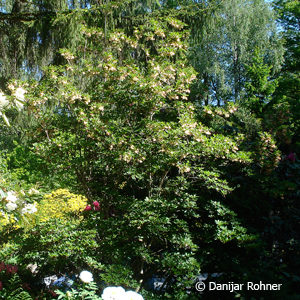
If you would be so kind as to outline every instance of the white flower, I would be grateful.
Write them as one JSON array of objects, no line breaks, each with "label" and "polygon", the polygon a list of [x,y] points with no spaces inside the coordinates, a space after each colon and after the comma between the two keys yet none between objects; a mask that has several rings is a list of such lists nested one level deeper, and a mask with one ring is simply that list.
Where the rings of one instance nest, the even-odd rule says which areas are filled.
[{"label": "white flower", "polygon": [[21,87],[19,87],[15,90],[14,95],[18,100],[23,101],[25,100],[25,96],[24,95],[26,92],[26,90]]},{"label": "white flower", "polygon": [[0,108],[2,108],[8,105],[9,103],[9,102],[6,98],[6,97],[0,89]]},{"label": "white flower", "polygon": [[33,188],[31,188],[28,192],[29,195],[39,194],[39,191]]},{"label": "white flower", "polygon": [[12,92],[15,88],[15,87],[11,82],[8,86],[8,90],[9,88]]},{"label": "white flower", "polygon": [[37,270],[38,266],[35,262],[34,264],[30,263],[32,264],[28,264],[26,268],[27,269],[31,271],[31,273],[35,274],[39,272]]},{"label": "white flower", "polygon": [[37,212],[37,207],[36,209],[35,203],[33,204],[26,204],[24,208],[22,209],[22,213],[24,214],[29,213],[27,214],[32,214],[36,212]]},{"label": "white flower", "polygon": [[190,172],[191,169],[187,166],[182,166],[184,167],[180,170],[184,173],[186,173]]},{"label": "white flower", "polygon": [[7,192],[6,200],[9,202],[15,203],[17,200],[17,198],[14,192],[9,192],[11,191]]},{"label": "white flower", "polygon": [[14,202],[10,202],[6,204],[6,207],[8,211],[12,211],[16,209],[17,208],[17,204],[13,203]]},{"label": "white flower", "polygon": [[85,283],[91,283],[89,282],[93,281],[93,277],[92,273],[91,273],[87,271],[82,271],[79,276],[79,277],[81,280],[82,281]]},{"label": "white flower", "polygon": [[53,275],[51,276],[43,278],[45,279],[43,280],[47,287],[49,287],[51,283],[52,283],[58,279],[59,278],[55,275]]},{"label": "white flower", "polygon": [[121,287],[108,287],[104,289],[102,294],[101,296],[103,300],[122,300],[127,299],[126,296],[125,290]]},{"label": "white flower", "polygon": [[124,300],[144,300],[144,298],[139,294],[133,291],[128,291],[125,293],[125,297]]}]

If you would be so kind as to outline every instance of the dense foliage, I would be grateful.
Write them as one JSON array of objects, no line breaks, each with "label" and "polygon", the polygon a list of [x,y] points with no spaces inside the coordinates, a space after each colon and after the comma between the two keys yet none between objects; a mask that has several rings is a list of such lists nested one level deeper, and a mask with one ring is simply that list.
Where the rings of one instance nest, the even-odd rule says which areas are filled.
[{"label": "dense foliage", "polygon": [[[299,150],[299,47],[295,41],[299,24],[299,4],[295,1],[274,1],[274,10],[263,0],[197,1],[16,1],[5,1],[0,14],[1,49],[0,62],[0,113],[3,119],[0,125],[0,246],[0,299],[102,299],[106,299],[104,287],[119,286],[139,292],[146,299],[225,299],[252,297],[274,299],[296,298],[299,294],[299,180],[300,166],[297,154]],[[248,282],[283,283],[280,291],[199,292],[193,287],[200,274],[208,273],[208,281],[244,283]],[[86,281],[82,276],[76,277],[83,269],[91,271],[94,277]],[[138,293],[127,291],[129,299],[140,299]],[[282,37],[275,23],[275,17],[282,25]]]}]

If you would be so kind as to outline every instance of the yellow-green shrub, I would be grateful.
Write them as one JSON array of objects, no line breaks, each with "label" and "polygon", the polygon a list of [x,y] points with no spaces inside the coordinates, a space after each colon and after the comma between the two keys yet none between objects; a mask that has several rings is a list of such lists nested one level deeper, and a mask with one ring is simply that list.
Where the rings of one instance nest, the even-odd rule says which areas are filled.
[{"label": "yellow-green shrub", "polygon": [[4,212],[0,212],[0,229],[1,231],[2,227],[4,227],[10,224],[16,223],[15,222],[15,220],[13,216],[8,214],[9,213]]},{"label": "yellow-green shrub", "polygon": [[45,194],[42,200],[37,205],[37,212],[33,214],[24,216],[23,217],[22,227],[29,229],[38,224],[46,222],[52,219],[58,219],[62,221],[70,221],[70,219],[75,217],[78,220],[80,220],[80,213],[83,211],[87,204],[87,199],[83,196],[71,193],[68,189],[59,189],[48,194]]},{"label": "yellow-green shrub", "polygon": [[59,189],[49,194],[44,195],[43,199],[38,205],[38,209],[37,216],[38,222],[45,222],[51,219],[56,218],[63,219],[67,219],[71,216],[79,216],[82,211],[83,211],[87,204],[87,200],[84,196],[78,195],[71,193],[66,189]]}]

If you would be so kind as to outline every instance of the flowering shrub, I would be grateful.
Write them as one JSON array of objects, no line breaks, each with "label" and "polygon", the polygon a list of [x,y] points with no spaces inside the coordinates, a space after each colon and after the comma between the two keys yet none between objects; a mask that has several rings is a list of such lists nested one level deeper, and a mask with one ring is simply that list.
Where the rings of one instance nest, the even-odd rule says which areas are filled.
[{"label": "flowering shrub", "polygon": [[6,213],[8,212],[1,211],[0,214],[1,212],[0,225],[0,229],[10,224],[14,224],[15,223],[15,219],[14,219],[13,215]]},{"label": "flowering shrub", "polygon": [[23,225],[29,215],[35,214],[37,211],[37,203],[35,202],[31,203],[27,202],[32,198],[33,200],[32,194],[37,194],[29,190],[27,194],[21,190],[20,192],[10,191],[5,192],[2,190],[0,190],[0,214],[3,216],[0,220],[0,229],[8,225],[12,225],[13,224],[18,226]]},{"label": "flowering shrub", "polygon": [[96,293],[98,289],[96,283],[93,282],[93,274],[87,270],[83,271],[79,274],[79,278],[82,282],[74,282],[74,286],[72,283],[72,288],[69,288],[67,291],[57,290],[54,292],[60,297],[57,299],[68,299],[77,300],[86,299],[95,300],[99,300],[101,299]]},{"label": "flowering shrub", "polygon": [[[21,190],[17,192],[12,190],[6,192],[2,191],[0,201],[0,212],[4,217],[0,219],[0,224],[1,236],[6,238],[1,240],[0,259],[9,260],[14,251],[22,253],[23,257],[17,258],[16,262],[20,265],[22,270],[26,269],[25,273],[29,271],[35,276],[46,276],[50,270],[55,270],[62,273],[65,267],[71,264],[82,264],[82,261],[88,257],[91,250],[95,248],[94,237],[94,230],[85,230],[81,225],[82,217],[79,217],[88,202],[85,197],[71,193],[67,190],[60,189],[45,195],[40,201],[41,196],[40,192],[35,188],[31,188],[25,191]],[[49,248],[49,244],[53,245]],[[31,203],[28,202],[37,200]]]},{"label": "flowering shrub", "polygon": [[8,102],[7,98],[1,90],[0,91],[0,106],[1,110],[7,106],[9,105],[9,100]]},{"label": "flowering shrub", "polygon": [[264,132],[260,132],[259,135],[259,139],[257,143],[258,145],[258,150],[256,154],[257,156],[257,160],[262,170],[267,174],[274,170],[278,165],[281,159],[281,154],[276,145],[276,143],[274,139],[271,134]]},{"label": "flowering shrub", "polygon": [[[80,62],[80,48],[71,53],[62,52],[68,64],[64,66],[52,66],[45,70],[42,89],[36,82],[28,91],[28,109],[36,121],[35,130],[38,134],[32,138],[35,153],[46,160],[51,156],[51,163],[70,174],[76,174],[79,185],[87,194],[101,200],[101,208],[99,202],[76,201],[85,212],[80,227],[96,231],[95,239],[80,238],[81,244],[96,243],[92,258],[78,257],[78,244],[72,244],[66,235],[57,232],[55,225],[58,219],[73,213],[69,211],[70,204],[52,193],[45,197],[39,205],[38,212],[41,222],[51,228],[51,237],[41,237],[44,246],[51,244],[56,267],[64,252],[69,263],[73,262],[70,253],[84,266],[97,268],[102,281],[135,289],[142,288],[150,275],[163,271],[168,284],[175,283],[179,289],[184,290],[199,272],[203,245],[207,238],[208,244],[216,240],[229,241],[223,236],[230,232],[230,240],[237,243],[249,238],[246,228],[228,212],[226,228],[209,217],[219,208],[205,204],[214,201],[222,201],[234,188],[233,176],[225,178],[225,169],[234,166],[237,171],[251,163],[250,154],[241,147],[244,140],[220,133],[205,124],[194,102],[189,100],[191,83],[196,79],[196,72],[187,62],[188,38],[189,34],[184,23],[174,18],[151,18],[144,24],[138,24],[133,32],[127,32],[117,29],[107,34],[100,28],[81,27],[82,34],[87,36],[86,61]],[[236,106],[216,110],[212,113],[225,120],[236,115]],[[32,239],[41,234],[38,226]],[[40,249],[35,257],[46,256]],[[134,57],[141,57],[144,62],[136,61]],[[84,73],[83,82],[77,82]],[[65,244],[72,250],[62,249]],[[63,222],[56,225],[64,229]],[[68,230],[72,228],[73,224],[68,224]],[[69,232],[73,238],[77,233]],[[45,128],[52,129],[45,134]],[[53,98],[53,85],[56,89]],[[53,107],[59,108],[59,114]],[[42,228],[43,235],[47,228]]]},{"label": "flowering shrub", "polygon": [[102,294],[101,296],[103,300],[143,300],[144,298],[139,294],[135,292],[131,291],[125,291],[124,288],[120,287],[108,287],[104,289]]},{"label": "flowering shrub", "polygon": [[82,282],[87,283],[89,283],[93,281],[93,277],[92,273],[91,273],[87,271],[82,271],[79,276],[79,278],[80,278]]},{"label": "flowering shrub", "polygon": [[25,101],[25,95],[27,91],[24,88],[21,84],[21,83],[16,82],[12,82],[8,85],[8,89],[11,91],[11,95],[5,95],[1,89],[0,92],[0,116],[2,116],[3,120],[6,124],[6,125],[10,126],[10,123],[5,113],[5,110],[9,107],[13,107],[17,109],[17,110],[21,110],[23,108]]},{"label": "flowering shrub", "polygon": [[93,281],[93,274],[87,271],[82,271],[79,276],[80,280],[85,284],[83,286],[78,284],[77,288],[73,288],[65,292],[58,290],[55,291],[58,296],[59,294],[59,299],[70,299],[74,300],[78,299],[105,300],[143,300],[144,298],[139,294],[133,291],[125,291],[124,287],[117,286],[119,287],[106,287],[102,293],[101,298],[96,294],[97,288],[96,284]]},{"label": "flowering shrub", "polygon": [[91,211],[92,209],[91,205],[87,205],[84,210],[85,211]]},{"label": "flowering shrub", "polygon": [[93,210],[96,211],[100,211],[100,205],[98,201],[94,201],[93,204],[93,208],[91,205],[87,205],[84,210],[85,211],[89,211]]},{"label": "flowering shrub", "polygon": [[125,297],[125,290],[121,287],[108,287],[104,289],[102,294],[101,296],[103,300],[115,300],[124,299]]},{"label": "flowering shrub", "polygon": [[79,216],[82,211],[84,210],[87,204],[87,199],[83,196],[74,194],[65,189],[59,189],[49,194],[46,194],[42,200],[38,205],[38,211],[37,216],[38,222],[45,222],[52,218],[55,219],[68,219],[68,216],[73,215]]},{"label": "flowering shrub", "polygon": [[125,298],[123,299],[130,300],[143,300],[144,298],[139,294],[135,292],[131,291],[127,291],[125,294]]},{"label": "flowering shrub", "polygon": [[0,273],[4,271],[5,271],[5,274],[14,274],[18,271],[18,267],[15,265],[5,264],[4,262],[0,262]]}]

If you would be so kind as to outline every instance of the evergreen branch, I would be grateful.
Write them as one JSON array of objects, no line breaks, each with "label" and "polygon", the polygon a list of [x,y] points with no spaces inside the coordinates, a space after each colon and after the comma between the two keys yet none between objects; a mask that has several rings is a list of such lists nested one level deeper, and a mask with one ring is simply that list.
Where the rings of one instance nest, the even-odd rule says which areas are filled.
[{"label": "evergreen branch", "polygon": [[46,18],[56,16],[57,14],[56,12],[52,12],[48,11],[49,12],[35,12],[17,13],[6,13],[0,12],[0,22],[1,20],[18,21],[31,21],[35,20],[39,18]]},{"label": "evergreen branch", "polygon": [[[76,9],[71,9],[59,11],[60,10],[54,11],[32,12],[28,12],[10,13],[0,12],[0,20],[19,21],[33,21],[37,19],[44,18],[49,18],[54,17],[58,15],[67,15],[76,11],[93,13],[94,12],[99,12],[103,13],[105,10],[107,13],[107,5],[103,4],[105,5],[101,5],[87,9],[88,8]],[[191,17],[199,15],[214,9],[221,4],[225,0],[221,0],[221,2],[216,5],[210,5],[207,7],[203,7],[197,3],[185,6],[179,9],[161,9],[151,12],[151,16],[160,15],[166,15],[170,16],[170,14],[174,17],[183,17],[187,16]],[[142,18],[150,14],[149,13],[146,13],[133,16],[122,16],[123,19],[135,19]],[[123,4],[122,3],[118,6],[114,5],[114,9],[122,8]]]}]

